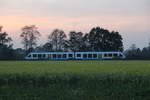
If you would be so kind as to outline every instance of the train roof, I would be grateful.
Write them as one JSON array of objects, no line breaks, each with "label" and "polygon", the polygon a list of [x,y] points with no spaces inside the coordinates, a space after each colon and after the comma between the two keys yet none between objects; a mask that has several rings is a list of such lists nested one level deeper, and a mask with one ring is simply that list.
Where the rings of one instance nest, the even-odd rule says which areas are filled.
[{"label": "train roof", "polygon": [[74,53],[122,53],[118,51],[109,51],[107,52],[32,52],[29,54],[39,54],[46,53],[50,53],[54,54],[55,53],[59,54],[60,53],[65,53],[69,54]]}]

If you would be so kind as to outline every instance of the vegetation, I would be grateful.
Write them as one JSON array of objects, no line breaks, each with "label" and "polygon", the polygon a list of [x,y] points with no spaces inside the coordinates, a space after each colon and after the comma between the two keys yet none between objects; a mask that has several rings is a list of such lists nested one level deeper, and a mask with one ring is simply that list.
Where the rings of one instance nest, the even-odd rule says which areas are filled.
[{"label": "vegetation", "polygon": [[49,50],[56,51],[56,52],[59,51],[65,51],[63,49],[65,48],[65,44],[67,36],[66,35],[64,31],[62,30],[56,29],[49,35],[48,39],[48,43],[51,44],[51,48],[49,48]]},{"label": "vegetation", "polygon": [[7,33],[2,31],[2,28],[4,27],[0,26],[0,60],[14,59],[14,55],[15,55],[13,48],[12,49],[13,44],[12,43],[11,44],[12,40],[8,35]]},{"label": "vegetation", "polygon": [[150,100],[149,92],[150,94],[150,63],[147,61],[100,61],[102,62],[96,61],[71,61],[67,62],[65,61],[61,62],[57,61],[41,62],[9,62],[5,61],[0,63],[0,100],[44,100],[51,100],[49,99],[58,100],[114,100]]},{"label": "vegetation", "polygon": [[29,53],[33,51],[35,46],[38,44],[36,44],[38,36],[40,36],[40,32],[36,29],[39,29],[34,25],[30,25],[32,26],[26,26],[22,28],[22,32],[20,36],[21,36],[22,40],[22,43],[24,46],[26,53]]},{"label": "vegetation", "polygon": [[139,48],[134,44],[128,49],[124,51],[123,44],[123,39],[119,32],[112,31],[112,32],[106,29],[101,28],[99,27],[95,27],[91,29],[89,33],[78,32],[74,31],[70,31],[68,35],[62,30],[60,29],[56,29],[52,31],[49,35],[47,39],[47,41],[44,45],[40,45],[40,47],[37,43],[40,35],[40,33],[35,25],[31,25],[29,26],[25,26],[21,29],[22,31],[22,33],[20,34],[22,41],[23,47],[25,48],[20,48],[14,49],[13,47],[12,38],[8,36],[8,33],[2,31],[2,25],[0,28],[0,60],[22,60],[28,53],[33,52],[62,52],[66,51],[79,52],[83,52],[94,51],[92,52],[99,51],[121,51],[125,53],[127,59],[131,59],[148,60],[150,59],[150,44],[142,49]]},{"label": "vegetation", "polygon": [[[17,48],[15,51],[13,48],[12,40],[8,35],[6,32],[2,32],[2,26],[0,29],[0,47],[6,46],[5,47],[9,48],[7,49],[0,48],[0,54],[6,55],[6,57],[0,57],[1,60],[15,60],[19,59],[20,60],[24,58],[28,53],[33,52],[42,52],[46,51],[51,52],[57,52],[62,51],[60,52],[69,51],[76,52],[95,51],[123,51],[123,46],[122,37],[119,33],[114,31],[110,32],[109,30],[98,27],[93,27],[89,33],[85,33],[73,31],[69,32],[69,35],[65,35],[67,34],[62,30],[60,29],[56,29],[50,34],[49,35],[47,39],[47,42],[43,45],[38,46],[37,41],[40,35],[40,33],[35,25],[31,25],[29,26],[25,26],[20,30],[22,31],[20,35],[22,42],[24,48]],[[2,53],[5,52],[5,49],[8,50],[11,48],[12,52],[13,50],[11,57],[6,54],[8,53]]]},{"label": "vegetation", "polygon": [[110,32],[107,30],[99,27],[95,27],[97,28],[94,28],[90,31],[89,36],[89,42],[91,46],[90,46],[92,50],[90,51],[123,51],[123,49],[122,36],[118,33],[120,32],[116,32],[114,31]]},{"label": "vegetation", "polygon": [[65,73],[82,74],[99,74],[103,73],[110,74],[134,74],[149,75],[150,73],[150,62],[148,61],[2,61],[4,62],[0,62],[0,74],[8,74],[6,73],[13,74],[24,73],[31,74],[35,74],[40,75],[38,74],[53,73]]},{"label": "vegetation", "polygon": [[[33,61],[0,61],[0,100],[64,100],[126,100],[150,100],[150,65],[149,61]],[[55,29],[49,36],[46,44],[39,46],[37,46],[37,40],[40,35],[40,33],[35,25],[23,27],[21,35],[23,46],[24,44],[24,49],[21,48],[13,49],[12,39],[8,36],[7,32],[3,32],[0,26],[0,60],[20,60],[24,58],[27,53],[34,51],[38,52],[41,51],[48,51],[52,52],[57,51],[71,51],[76,52],[81,51],[123,51],[123,47],[122,36],[117,32],[112,31],[112,32],[109,31],[100,27],[92,28],[89,33],[85,33],[73,31],[69,33],[68,38],[64,31],[59,29]],[[150,59],[150,43],[149,46],[142,49],[136,47],[136,45],[132,45],[129,49],[125,51],[128,59]]]},{"label": "vegetation", "polygon": [[[63,30],[56,29],[52,32],[48,38],[48,43],[52,45],[50,49],[48,50],[57,51],[71,51],[76,52],[93,51],[123,51],[123,47],[122,36],[117,32],[113,31],[111,32],[106,29],[101,28],[99,27],[95,27],[97,28],[92,28],[90,32],[85,34],[85,33],[73,31],[72,30],[69,34],[69,39],[67,39],[67,36]],[[42,51],[44,51],[43,49]]]},{"label": "vegetation", "polygon": [[127,59],[134,59],[145,60],[149,60],[150,58],[150,42],[148,46],[143,48],[143,49],[138,48],[135,44],[132,44],[130,48],[129,49],[125,51],[125,53],[127,57]]}]

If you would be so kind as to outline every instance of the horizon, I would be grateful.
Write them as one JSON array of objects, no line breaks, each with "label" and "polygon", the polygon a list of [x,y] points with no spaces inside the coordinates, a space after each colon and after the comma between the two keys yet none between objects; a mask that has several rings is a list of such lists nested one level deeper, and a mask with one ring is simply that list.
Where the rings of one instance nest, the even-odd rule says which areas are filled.
[{"label": "horizon", "polygon": [[38,43],[43,44],[45,43],[47,39],[47,35],[49,35],[52,30],[56,28],[64,30],[67,33],[73,30],[77,31],[81,31],[85,33],[89,32],[93,27],[97,27],[98,26],[102,28],[107,29],[110,31],[117,31],[122,35],[124,44],[124,48],[127,49],[133,44],[137,44],[137,47],[142,48],[146,46],[148,46],[148,42],[150,42],[150,14],[149,10],[150,10],[149,4],[150,6],[150,1],[148,0],[131,0],[133,1],[128,0],[124,1],[116,0],[111,1],[109,0],[66,0],[59,1],[55,0],[15,0],[11,1],[7,0],[1,0],[0,3],[0,11],[2,12],[0,15],[0,25],[4,26],[3,30],[6,31],[13,40],[14,46],[14,48],[21,48],[22,46],[20,37],[19,37],[21,33],[21,28],[27,25],[35,25],[39,28],[39,32],[42,34]]}]

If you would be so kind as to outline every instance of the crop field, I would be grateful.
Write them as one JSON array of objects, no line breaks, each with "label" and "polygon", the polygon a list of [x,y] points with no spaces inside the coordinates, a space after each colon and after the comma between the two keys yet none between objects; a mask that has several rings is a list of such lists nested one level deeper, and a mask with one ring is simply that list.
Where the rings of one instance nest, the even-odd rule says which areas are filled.
[{"label": "crop field", "polygon": [[7,61],[3,61],[5,62],[0,62],[0,74],[12,74],[16,73],[25,74],[42,74],[51,73],[49,74],[56,73],[65,73],[82,74],[105,74],[103,73],[110,74],[135,74],[146,75],[150,74],[150,61],[13,61],[15,62],[11,61],[9,62]]},{"label": "crop field", "polygon": [[0,64],[0,100],[150,100],[150,61],[1,61]]}]

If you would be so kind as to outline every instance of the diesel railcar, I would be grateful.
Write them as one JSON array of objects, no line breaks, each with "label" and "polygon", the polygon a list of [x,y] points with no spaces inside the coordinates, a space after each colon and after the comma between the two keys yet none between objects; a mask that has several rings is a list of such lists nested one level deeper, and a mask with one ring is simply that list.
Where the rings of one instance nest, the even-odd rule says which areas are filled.
[{"label": "diesel railcar", "polygon": [[103,60],[107,59],[111,60],[112,59],[125,59],[125,55],[121,52],[32,52],[28,54],[25,58],[27,60]]}]

